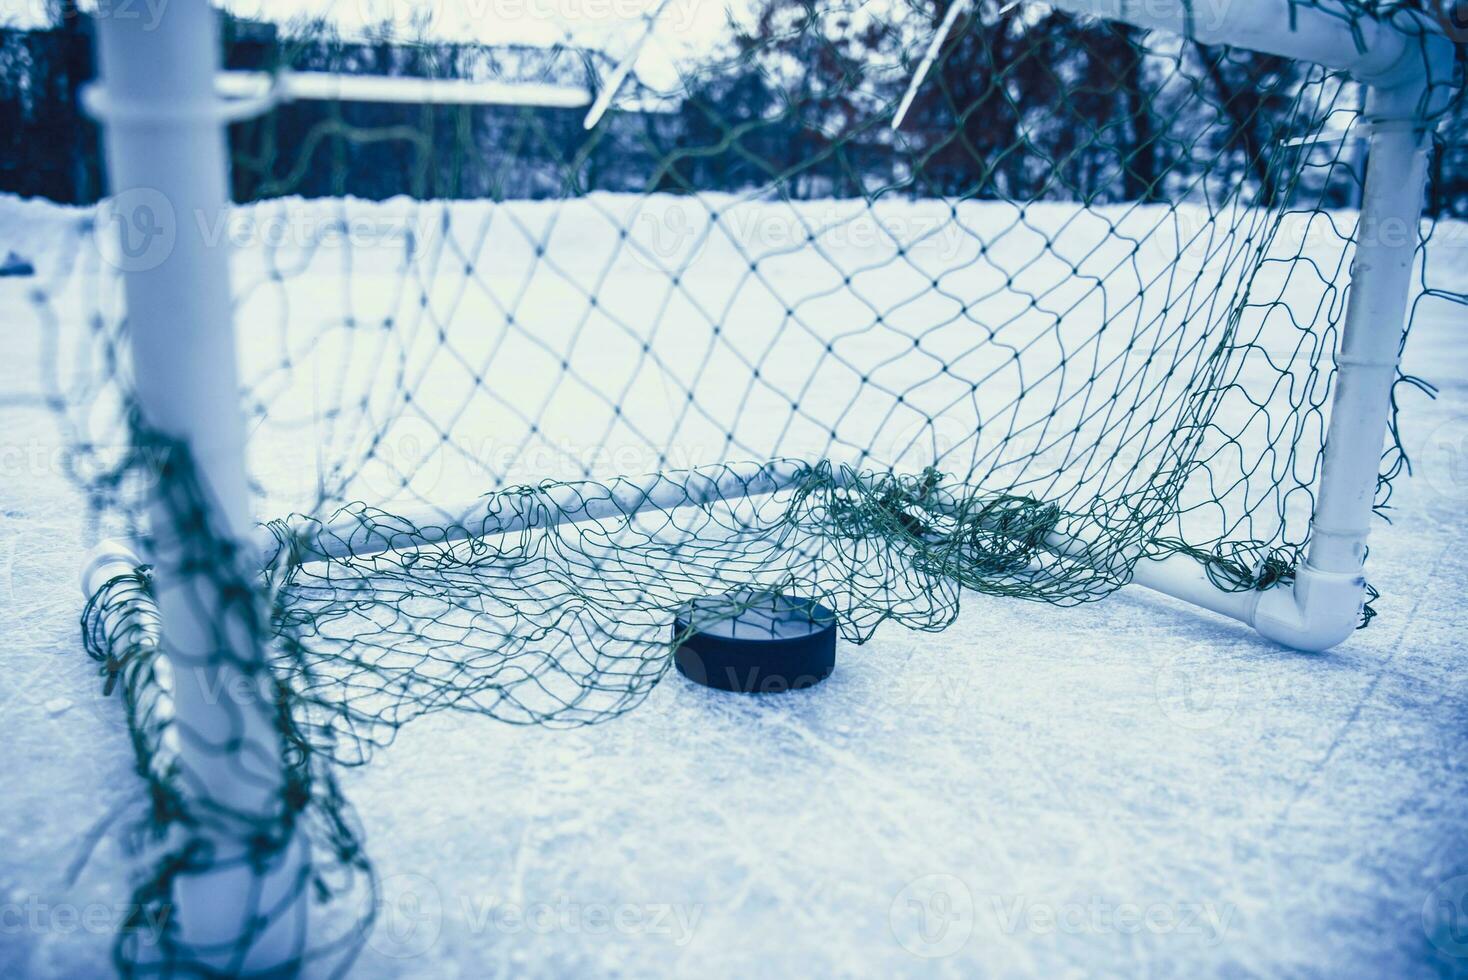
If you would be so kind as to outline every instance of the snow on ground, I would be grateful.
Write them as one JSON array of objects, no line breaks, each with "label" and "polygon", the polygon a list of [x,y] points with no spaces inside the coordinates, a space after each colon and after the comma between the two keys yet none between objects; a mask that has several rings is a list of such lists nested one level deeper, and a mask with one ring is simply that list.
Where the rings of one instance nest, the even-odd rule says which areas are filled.
[{"label": "snow on ground", "polygon": [[[717,694],[669,677],[639,710],[605,725],[569,732],[514,728],[475,718],[434,715],[405,729],[391,748],[343,778],[385,885],[384,926],[371,938],[355,973],[367,977],[699,975],[1468,975],[1468,690],[1460,625],[1468,567],[1468,366],[1459,307],[1423,305],[1406,367],[1441,386],[1438,401],[1404,394],[1404,435],[1420,473],[1398,487],[1394,525],[1376,527],[1369,573],[1383,593],[1377,622],[1328,655],[1304,656],[1273,647],[1242,628],[1137,589],[1070,610],[966,594],[958,623],[936,636],[887,625],[867,647],[841,647],[836,675],[815,689],[760,700]],[[94,532],[61,467],[53,417],[8,396],[35,390],[38,337],[75,330],[104,289],[84,268],[60,290],[48,273],[69,260],[56,209],[0,201],[0,245],[30,241],[41,276],[0,282],[3,477],[0,498],[0,630],[12,640],[0,687],[7,751],[0,825],[0,975],[81,976],[103,969],[128,890],[113,824],[74,884],[65,875],[97,822],[139,794],[117,704],[99,699],[93,667],[78,648],[76,564]],[[326,384],[272,389],[267,364],[286,348],[297,365],[351,362],[339,356],[301,359],[273,328],[281,319],[339,340],[342,307],[376,319],[398,280],[399,244],[356,252],[381,268],[291,268],[288,288],[272,284],[272,261],[339,262],[348,249],[246,247],[237,270],[245,362],[276,411],[257,430],[256,467],[265,471],[272,513],[310,499],[317,444],[350,457],[361,435],[299,424]],[[663,272],[623,268],[597,287],[609,320],[655,302],[674,354],[693,342],[673,328],[732,307],[754,331],[760,306],[716,274],[719,244],[696,255],[695,287],[668,299],[646,290]],[[465,282],[459,300],[429,288],[434,314],[472,323],[516,301],[547,331],[597,317],[566,290],[515,300],[525,269],[504,244],[498,270]],[[942,319],[941,301],[894,277],[890,242],[841,241],[837,266],[856,268],[903,324]],[[357,488],[378,497],[448,495],[468,487],[475,468],[447,462],[428,485],[397,486],[387,470],[357,472]],[[452,370],[408,386],[437,394],[426,423],[456,404]],[[482,427],[515,424],[479,391],[470,401]],[[859,326],[870,313],[836,304],[808,320]],[[742,418],[740,431],[789,449],[800,439]],[[878,405],[852,422],[892,446]],[[794,266],[783,283],[820,294],[829,284]],[[44,285],[59,323],[38,321],[30,293]],[[573,224],[563,248],[593,251],[601,240]],[[633,368],[638,354],[601,347],[597,364]],[[850,355],[884,362],[880,342]],[[356,421],[380,426],[390,414],[367,412]],[[390,363],[366,348],[356,353],[371,366]],[[574,336],[540,333],[552,350]],[[952,250],[932,261],[963,264]]]}]

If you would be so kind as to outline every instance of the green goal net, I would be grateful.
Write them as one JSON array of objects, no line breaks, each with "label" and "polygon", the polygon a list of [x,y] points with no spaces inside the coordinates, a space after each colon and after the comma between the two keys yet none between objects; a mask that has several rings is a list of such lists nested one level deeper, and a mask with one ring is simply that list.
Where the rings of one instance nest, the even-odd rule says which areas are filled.
[{"label": "green goal net", "polygon": [[[965,591],[1071,605],[1102,598],[1128,583],[1139,560],[1190,554],[1224,590],[1260,590],[1290,579],[1309,541],[1366,168],[1362,86],[1327,68],[1020,3],[875,5],[764,0],[694,30],[668,3],[590,42],[572,30],[554,45],[466,41],[433,25],[282,24],[224,19],[222,61],[247,85],[299,96],[229,128],[234,208],[199,220],[229,249],[255,512],[265,523],[253,553],[218,563],[221,580],[266,606],[269,700],[289,758],[281,811],[234,860],[242,867],[285,846],[283,826],[306,833],[312,856],[294,887],[318,904],[368,887],[368,860],[332,776],[336,765],[363,763],[411,719],[436,710],[476,713],[518,724],[582,725],[633,709],[669,671],[675,611],[699,596],[752,589],[816,599],[836,612],[843,637],[863,643],[886,621],[936,631],[955,620]],[[150,228],[116,223],[108,204],[56,217],[31,293],[50,398],[73,446],[68,463],[93,499],[102,533],[149,537],[148,512],[187,524],[205,495],[185,448],[148,429],[135,404],[120,281]],[[90,601],[84,627],[108,692],[121,692],[150,794],[140,906],[172,902],[180,879],[225,860],[189,847],[203,825],[238,831],[242,816],[208,809],[175,749],[192,738],[173,717],[148,568],[111,579]],[[208,956],[174,934],[155,947],[125,934],[118,962],[135,973],[169,975]],[[350,900],[297,953],[339,966],[364,927]],[[1416,43],[1434,28],[1418,9],[1330,7],[1355,25],[1391,24]],[[1383,508],[1405,461],[1394,429],[1383,455],[1376,503]],[[186,560],[208,566],[224,542],[200,517]],[[1430,222],[1415,272],[1418,293],[1434,294]],[[1450,112],[1447,77],[1432,79],[1423,114]],[[266,916],[232,942],[245,949],[269,928]]]}]

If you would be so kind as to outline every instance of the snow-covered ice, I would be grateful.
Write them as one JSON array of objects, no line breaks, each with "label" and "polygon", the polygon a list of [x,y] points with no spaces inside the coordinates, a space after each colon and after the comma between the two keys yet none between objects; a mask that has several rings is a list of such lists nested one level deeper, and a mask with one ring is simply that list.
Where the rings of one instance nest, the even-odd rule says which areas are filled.
[{"label": "snow-covered ice", "polygon": [[[701,690],[672,674],[637,711],[607,724],[568,732],[518,728],[444,713],[417,720],[368,766],[342,776],[384,883],[384,925],[368,942],[354,976],[852,975],[1468,975],[1468,687],[1460,616],[1468,570],[1468,368],[1462,308],[1426,300],[1420,307],[1405,366],[1442,389],[1437,401],[1403,392],[1403,435],[1418,472],[1398,485],[1392,524],[1374,528],[1369,577],[1382,590],[1378,621],[1329,654],[1308,657],[1277,648],[1238,626],[1139,590],[1065,609],[967,594],[957,624],[937,635],[886,625],[866,647],[840,646],[836,674],[811,690],[755,700]],[[663,328],[658,355],[691,364],[702,336],[677,324],[740,323],[756,360],[787,289],[806,290],[805,320],[860,328],[877,308],[894,316],[893,330],[942,321],[931,355],[960,357],[963,325],[912,264],[895,265],[882,237],[833,240],[824,280],[810,263],[770,267],[771,287],[739,289],[721,242],[686,235],[656,259],[692,265],[688,286],[661,297],[659,263],[600,255],[632,199],[599,197],[577,222],[562,205],[525,205],[494,216],[493,251],[470,254],[477,275],[427,286],[431,315],[372,335],[408,355],[345,337],[343,310],[362,325],[401,315],[402,203],[337,210],[376,221],[384,241],[347,249],[294,240],[276,248],[244,231],[236,272],[242,357],[266,413],[253,447],[269,516],[311,503],[318,459],[360,455],[363,435],[396,416],[409,455],[357,474],[354,490],[379,500],[447,498],[483,491],[484,459],[445,459],[426,477],[410,452],[463,402],[475,417],[454,432],[467,445],[515,443],[528,425],[513,409],[544,400],[545,445],[677,443],[694,456],[720,451],[725,429],[693,419],[675,432],[666,400],[696,381],[716,404],[732,374],[700,378],[675,366],[650,385],[634,339],[590,346],[578,340],[652,307]],[[36,279],[0,279],[3,480],[0,484],[0,627],[11,642],[0,688],[7,747],[0,826],[0,975],[79,976],[103,970],[128,896],[121,823],[109,825],[74,885],[65,876],[97,822],[140,796],[118,704],[100,699],[95,669],[78,645],[77,561],[97,531],[62,468],[54,417],[34,402],[40,340],[76,334],[90,309],[116,302],[85,260],[44,305],[58,320],[40,319],[33,297],[71,257],[78,211],[0,200],[0,241],[36,261]],[[825,447],[819,396],[803,429],[781,430],[788,407],[755,399],[738,425],[747,455]],[[324,429],[311,414],[371,371],[406,363],[413,374],[368,389],[374,399],[409,390],[435,400],[406,414],[376,402]],[[843,419],[850,442],[899,447],[909,421],[862,402]],[[511,356],[461,327],[512,309],[533,320]],[[579,295],[546,271],[527,278],[540,239],[552,256],[607,275]],[[567,458],[524,452],[495,474],[503,482],[543,477]],[[848,357],[887,368],[894,391],[913,383],[876,334]],[[666,427],[640,441],[604,425],[614,403]],[[443,321],[459,325],[454,362],[414,360]],[[1070,262],[1093,262],[1092,238],[1058,212],[1032,219],[1076,239]],[[588,379],[577,398],[535,387],[561,371],[560,352]],[[769,361],[771,393],[812,368],[794,349]],[[1055,276],[1028,261],[1023,227],[1009,243],[1014,275]],[[1444,274],[1464,276],[1468,236],[1444,242]],[[944,267],[965,262],[962,237],[930,253]],[[482,227],[487,205],[457,205],[456,226]],[[973,297],[1003,306],[1006,291],[970,279]],[[923,205],[890,217],[921,236]],[[803,243],[760,242],[771,254],[811,254]],[[1322,266],[1341,256],[1307,235]],[[831,269],[862,269],[850,290]],[[417,236],[417,251],[454,244]],[[646,233],[677,228],[660,214]],[[304,350],[303,336],[341,350]]]}]

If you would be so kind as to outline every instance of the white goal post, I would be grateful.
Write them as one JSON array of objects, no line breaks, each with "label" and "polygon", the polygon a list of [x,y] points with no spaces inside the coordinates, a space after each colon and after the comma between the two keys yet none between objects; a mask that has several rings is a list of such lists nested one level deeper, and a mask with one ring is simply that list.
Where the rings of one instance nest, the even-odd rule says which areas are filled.
[{"label": "white goal post", "polygon": [[[1370,151],[1345,324],[1335,356],[1336,376],[1308,551],[1292,580],[1260,591],[1221,589],[1202,562],[1186,555],[1135,561],[1131,582],[1248,624],[1268,639],[1299,650],[1324,651],[1343,641],[1357,626],[1366,587],[1363,567],[1417,244],[1416,235],[1382,234],[1381,229],[1417,229],[1422,213],[1433,71],[1447,72],[1453,46],[1437,33],[1405,36],[1383,21],[1353,21],[1322,8],[1271,0],[1241,0],[1202,6],[1173,0],[1051,0],[1054,7],[1343,70],[1369,90]],[[221,89],[258,112],[272,98],[265,75],[220,76],[213,14],[206,0],[174,0],[154,24],[113,16],[97,20],[101,83],[87,103],[103,126],[113,208],[152,205],[145,190],[160,192],[176,214],[174,246],[158,265],[125,272],[127,314],[142,422],[184,448],[206,493],[205,527],[231,548],[245,578],[276,555],[278,540],[249,514],[244,427],[239,407],[226,393],[238,390],[228,257],[187,214],[223,214],[229,206],[224,128],[243,108],[220,97]],[[174,712],[196,737],[182,741],[179,753],[199,752],[197,771],[211,774],[200,794],[242,814],[267,818],[285,777],[260,761],[282,757],[279,737],[265,702],[241,705],[245,736],[227,755],[240,765],[220,765],[223,735],[241,721],[205,695],[234,674],[265,670],[263,601],[245,609],[220,592],[218,568],[201,569],[182,559],[200,525],[161,503],[150,513],[154,552],[140,556],[133,542],[105,541],[85,561],[81,585],[88,594],[143,561],[153,564],[165,652],[174,662]],[[455,520],[421,518],[443,543],[522,530],[536,513],[544,526],[785,490],[803,478],[798,463],[726,467],[719,476],[687,472],[623,478],[606,501],[562,499],[555,490],[520,492],[514,518],[499,519],[493,498],[434,510],[463,515]],[[299,874],[296,848],[287,843],[273,868],[214,873],[184,889],[181,927],[205,947],[244,929],[251,873],[279,892]],[[297,76],[279,94],[315,97],[493,102],[520,98],[497,87]],[[394,548],[391,536],[365,539],[350,528],[327,528],[298,542],[297,562],[343,557],[342,540],[357,557]],[[276,917],[268,935],[253,937],[248,962],[258,969],[289,961],[303,941],[303,913]],[[585,93],[546,88],[536,105],[585,106]],[[1051,533],[1044,546],[1060,555],[1082,549],[1086,543]],[[238,949],[225,948],[219,962],[237,967]]]}]

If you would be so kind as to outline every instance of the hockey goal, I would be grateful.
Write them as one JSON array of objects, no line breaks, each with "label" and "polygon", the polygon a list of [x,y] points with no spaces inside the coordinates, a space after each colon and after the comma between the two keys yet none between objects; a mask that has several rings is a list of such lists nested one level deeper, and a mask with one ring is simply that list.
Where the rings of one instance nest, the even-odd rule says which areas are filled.
[{"label": "hockey goal", "polygon": [[[1075,604],[1136,584],[1187,600],[1300,650],[1329,649],[1363,622],[1365,537],[1400,462],[1390,415],[1414,277],[1431,129],[1452,95],[1453,47],[1424,12],[1347,2],[948,4],[906,12],[773,1],[696,44],[652,8],[608,52],[498,47],[420,34],[410,44],[225,21],[224,68],[206,4],[175,2],[155,30],[121,18],[98,23],[101,80],[87,100],[105,130],[112,196],[77,236],[101,244],[101,290],[38,289],[47,316],[81,303],[93,328],[84,378],[61,382],[86,484],[120,531],[85,563],[89,646],[125,692],[145,772],[183,837],[210,846],[161,858],[139,894],[181,904],[181,928],[156,949],[123,944],[126,962],[264,968],[342,952],[355,933],[307,932],[301,898],[310,883],[336,890],[366,866],[334,785],[332,765],[359,762],[419,713],[454,708],[530,725],[592,723],[632,708],[668,670],[674,610],[697,597],[754,588],[820,599],[857,642],[888,618],[924,630],[952,622],[963,590]],[[239,681],[253,694],[223,706],[208,694]]]}]

